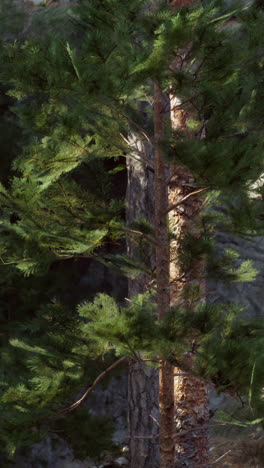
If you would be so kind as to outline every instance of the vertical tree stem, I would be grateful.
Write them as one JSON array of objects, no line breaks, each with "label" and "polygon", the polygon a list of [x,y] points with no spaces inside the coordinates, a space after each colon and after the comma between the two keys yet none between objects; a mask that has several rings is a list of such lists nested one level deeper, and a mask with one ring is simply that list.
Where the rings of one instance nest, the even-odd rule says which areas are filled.
[{"label": "vertical tree stem", "polygon": [[[154,122],[155,144],[155,222],[156,238],[158,242],[156,249],[156,270],[157,292],[157,307],[159,320],[162,321],[169,308],[170,304],[169,273],[169,245],[167,220],[168,198],[164,158],[160,143],[164,133],[164,116],[163,111],[164,107],[162,91],[156,82],[154,84]],[[167,362],[163,360],[159,372],[159,399],[160,421],[160,468],[174,468],[174,444],[173,437],[174,415],[174,385],[173,366]]]}]

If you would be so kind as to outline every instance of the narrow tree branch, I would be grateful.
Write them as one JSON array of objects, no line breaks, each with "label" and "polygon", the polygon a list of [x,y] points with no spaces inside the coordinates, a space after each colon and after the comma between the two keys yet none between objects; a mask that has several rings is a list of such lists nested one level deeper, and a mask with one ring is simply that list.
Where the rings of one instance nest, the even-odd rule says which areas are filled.
[{"label": "narrow tree branch", "polygon": [[151,139],[148,135],[139,124],[138,124],[128,116],[122,112],[119,108],[111,108],[114,110],[115,114],[118,113],[121,115],[128,121],[137,128],[151,145],[153,145],[153,143]]},{"label": "narrow tree branch", "polygon": [[216,460],[212,463],[212,465],[215,464],[229,453],[231,452],[231,449],[226,452]]},{"label": "narrow tree branch", "polygon": [[[171,173],[173,174],[170,174],[168,178],[166,179],[166,183],[167,185],[172,181],[175,176],[175,173]],[[184,183],[180,185],[183,185],[181,186],[187,187],[196,188],[196,185],[193,183]]]},{"label": "narrow tree branch", "polygon": [[175,373],[172,375],[177,376],[189,376],[193,374],[185,372],[183,373]]},{"label": "narrow tree branch", "polygon": [[[213,427],[218,426],[223,426],[227,425],[224,423],[220,423],[218,424],[204,425],[191,428],[187,430],[173,434],[173,438],[175,438],[183,436],[190,432],[194,432],[198,430],[202,430]],[[134,439],[156,439],[160,437],[161,433],[160,433],[156,435],[146,436],[126,436],[127,438]]]},{"label": "narrow tree branch", "polygon": [[174,438],[177,438],[186,435],[188,433],[192,432],[196,432],[197,430],[201,430],[208,429],[212,427],[224,426],[227,424],[223,423],[218,423],[220,424],[216,424],[197,426],[181,432],[177,433],[174,434]]},{"label": "narrow tree branch", "polygon": [[145,234],[140,231],[135,230],[130,228],[123,228],[123,230],[129,234],[134,234],[147,240],[151,243],[157,246],[160,244],[155,239],[151,237],[146,234]]},{"label": "narrow tree branch", "polygon": [[[135,148],[135,144],[134,146],[120,131],[120,135],[125,142],[129,147],[130,148],[139,155],[140,159],[148,165],[149,169],[153,171],[154,173],[153,162],[153,161],[146,156],[144,152],[139,150],[140,149]],[[130,154],[129,156],[125,156],[128,157],[132,157]]]},{"label": "narrow tree branch", "polygon": [[157,425],[158,426],[159,426],[159,422],[157,420],[154,416],[150,414],[150,416],[149,414],[150,418],[154,419],[153,420]]},{"label": "narrow tree branch", "polygon": [[77,401],[71,405],[65,408],[60,411],[62,413],[66,413],[71,411],[77,408],[89,395],[94,389],[106,376],[114,371],[114,370],[127,362],[127,358],[120,358],[119,360],[115,362],[99,375],[94,381],[87,389],[81,398]]},{"label": "narrow tree branch", "polygon": [[190,197],[194,195],[202,192],[208,189],[210,187],[203,187],[205,188],[201,188],[194,191],[181,198],[178,202],[168,207],[166,213],[168,213],[174,209],[178,206],[180,205],[186,200]]}]

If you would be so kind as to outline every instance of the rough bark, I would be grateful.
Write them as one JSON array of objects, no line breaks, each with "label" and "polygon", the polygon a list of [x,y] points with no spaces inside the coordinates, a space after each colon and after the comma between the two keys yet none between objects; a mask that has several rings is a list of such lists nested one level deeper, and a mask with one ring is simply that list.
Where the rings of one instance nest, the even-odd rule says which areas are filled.
[{"label": "rough bark", "polygon": [[[160,147],[160,142],[164,135],[164,101],[162,91],[156,82],[154,85],[154,124],[155,146],[155,232],[158,243],[156,250],[156,272],[157,294],[157,308],[159,321],[162,321],[170,306],[169,269],[169,245],[167,220],[168,198],[166,179],[165,163],[162,151]],[[160,367],[159,376],[159,399],[160,421],[160,468],[174,468],[174,444],[173,440],[174,416],[174,397],[173,374],[173,366],[169,363],[163,360]]]},{"label": "rough bark", "polygon": [[[159,468],[159,445],[156,436],[158,432],[158,425],[156,421],[158,420],[158,370],[154,368],[148,367],[142,362],[131,363],[129,367],[128,384],[128,429],[130,436],[129,442],[130,464],[131,468]],[[129,140],[132,148],[131,157],[127,159],[127,171],[128,179],[126,198],[126,221],[129,226],[135,217],[143,216],[153,222],[154,218],[154,176],[147,164],[138,158],[138,152],[145,154],[148,159],[153,159],[153,153],[151,145],[146,141],[140,140],[137,135],[131,134]],[[146,275],[139,275],[135,280],[128,279],[128,292],[129,298],[146,291],[146,288],[151,278]],[[132,241],[132,237],[127,236],[127,250],[129,255],[134,256],[136,250],[135,245]],[[155,260],[152,255],[151,248],[149,248],[147,260],[153,268]],[[153,435],[153,439],[133,438],[135,436],[150,436]]]},{"label": "rough bark", "polygon": [[209,462],[208,453],[208,446],[207,429],[199,429],[195,431],[192,429],[195,427],[203,426],[208,424],[208,394],[206,384],[200,379],[194,376],[187,376],[185,377],[178,377],[174,383],[175,399],[175,426],[176,434],[180,434],[183,431],[187,431],[184,436],[176,437],[175,450],[175,468],[190,468],[207,467]]},{"label": "rough bark", "polygon": [[[128,415],[128,424],[131,436],[144,436],[141,438],[131,438],[129,446],[130,450],[130,468],[159,468],[159,445],[156,437],[158,429],[157,423],[158,415],[157,401],[158,397],[158,387],[157,370],[146,366],[142,361],[129,365],[128,388],[128,402],[129,406]],[[145,436],[149,437],[153,435],[153,438],[142,438]]]},{"label": "rough bark", "polygon": [[[169,206],[176,205],[185,197],[185,201],[169,212],[170,226],[175,235],[175,240],[171,242],[170,255],[170,306],[176,306],[184,301],[180,294],[185,286],[199,285],[201,293],[200,301],[204,299],[205,290],[204,277],[205,264],[204,259],[193,262],[190,269],[186,270],[179,265],[178,254],[184,234],[189,233],[198,238],[200,231],[200,219],[199,214],[203,203],[201,195],[197,193],[188,197],[191,193],[196,191],[191,174],[184,166],[172,166],[171,171],[171,179],[169,185]],[[195,431],[191,428],[208,424],[209,417],[208,400],[208,388],[204,381],[192,375],[175,377],[174,384],[175,426],[176,434],[190,430],[183,436],[176,437],[175,448],[175,468],[196,468],[200,466],[206,467],[208,463],[208,441],[206,429]],[[171,121],[174,129],[179,129],[186,132],[186,120],[189,114],[181,108],[180,101],[176,98],[171,98]],[[191,348],[195,348],[195,343],[190,343],[190,351],[186,357],[191,367],[193,352]],[[179,373],[180,369],[175,368],[175,373]],[[188,308],[188,303],[183,305]]]},{"label": "rough bark", "polygon": [[[206,430],[199,429],[193,432],[192,428],[205,425],[208,421],[208,394],[206,386],[202,380],[192,376],[187,376],[174,378],[174,373],[182,372],[165,361],[160,365],[159,380],[160,468],[174,468],[207,466],[207,460],[208,451]],[[169,307],[178,304],[182,284],[179,280],[183,273],[189,273],[189,282],[200,282],[203,275],[204,262],[194,265],[192,272],[182,272],[177,262],[178,251],[182,237],[189,228],[193,234],[196,230],[199,237],[199,213],[201,206],[201,199],[197,196],[189,197],[184,205],[171,211],[169,216],[178,239],[169,248],[167,219],[168,201],[168,190],[166,184],[166,170],[162,152],[159,146],[159,142],[163,137],[164,127],[164,104],[162,92],[158,85],[154,83],[154,115],[155,149],[155,220],[156,238],[159,244],[156,250],[156,267],[158,320],[162,320]],[[189,194],[194,188],[192,178],[186,169],[182,167],[173,167],[171,181],[169,185],[169,200],[170,204],[178,203],[181,198]],[[146,455],[153,445],[153,439],[131,440],[131,447],[133,454],[133,461],[132,468],[155,466],[157,464],[147,465]],[[142,392],[141,385],[146,388],[142,382],[143,373],[139,366],[138,370],[139,380],[137,385],[130,382],[131,391],[130,396],[133,414],[142,421],[148,421],[148,412],[152,409],[147,407],[147,414],[142,406],[143,401],[138,398],[138,392]],[[184,109],[179,106],[180,101],[173,97],[172,107],[175,111],[171,113],[172,125],[184,128],[187,115]],[[149,436],[151,433],[147,427],[146,422],[138,426],[136,422],[130,427],[135,427],[141,435]],[[185,436],[175,436],[175,432],[185,432]],[[179,7],[185,2],[176,2],[173,6]],[[191,364],[192,357],[190,352],[189,359]],[[141,443],[142,447],[143,459],[141,455]],[[140,406],[135,412],[136,405]],[[136,374],[134,369],[133,380]],[[140,191],[136,192],[138,197]]]}]

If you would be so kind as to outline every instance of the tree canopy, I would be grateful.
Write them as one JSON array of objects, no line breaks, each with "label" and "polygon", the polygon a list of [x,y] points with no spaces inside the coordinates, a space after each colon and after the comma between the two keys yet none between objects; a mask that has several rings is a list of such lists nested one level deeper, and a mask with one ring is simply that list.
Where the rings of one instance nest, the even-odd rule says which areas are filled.
[{"label": "tree canopy", "polygon": [[[113,256],[106,245],[123,242],[128,231],[141,246],[155,242],[155,227],[141,219],[126,228],[124,220],[124,204],[111,196],[111,178],[124,167],[124,158],[131,157],[132,147],[129,137],[131,130],[141,139],[155,146],[152,112],[153,97],[152,82],[158,83],[164,94],[164,113],[169,109],[169,94],[177,95],[190,117],[186,120],[187,132],[172,129],[168,117],[164,137],[160,144],[169,163],[181,164],[191,171],[195,188],[203,188],[206,193],[201,212],[201,234],[198,240],[190,233],[184,237],[179,260],[188,272],[194,259],[207,257],[207,275],[227,281],[250,281],[257,275],[251,261],[240,262],[235,251],[226,250],[220,255],[215,248],[217,233],[221,231],[247,237],[263,234],[263,186],[254,186],[263,173],[263,37],[261,30],[263,15],[253,3],[228,6],[221,1],[199,2],[174,11],[163,1],[154,10],[147,1],[133,0],[128,3],[118,0],[82,0],[72,10],[70,25],[73,31],[66,39],[64,34],[35,36],[15,42],[3,40],[0,77],[3,91],[12,101],[11,115],[22,142],[8,153],[8,178],[3,177],[0,189],[1,228],[0,257],[3,274],[1,318],[3,325],[0,405],[2,416],[0,435],[5,450],[12,454],[20,447],[40,439],[50,430],[59,431],[62,427],[80,455],[87,455],[79,436],[73,441],[72,428],[83,417],[81,408],[69,414],[64,411],[82,386],[89,384],[117,358],[140,359],[141,353],[154,364],[161,356],[186,371],[186,356],[194,339],[199,344],[192,372],[212,382],[218,390],[249,395],[250,404],[255,412],[251,419],[263,420],[263,320],[247,321],[240,317],[241,305],[198,303],[199,291],[196,286],[185,291],[181,305],[168,311],[164,323],[156,322],[155,287],[152,291],[136,298],[126,307],[105,294],[100,294],[91,302],[68,306],[63,299],[63,271],[54,274],[54,266],[70,258],[88,257],[132,275],[147,268],[139,259],[130,259],[125,255]],[[91,437],[91,426],[102,432],[102,423],[88,414],[82,438]],[[107,433],[99,439],[99,451],[110,441],[111,424],[104,424]],[[5,299],[10,300],[10,287],[16,296],[11,313],[16,319],[10,319]],[[114,168],[106,165],[110,158],[115,159]],[[143,113],[138,101],[146,102]]]}]

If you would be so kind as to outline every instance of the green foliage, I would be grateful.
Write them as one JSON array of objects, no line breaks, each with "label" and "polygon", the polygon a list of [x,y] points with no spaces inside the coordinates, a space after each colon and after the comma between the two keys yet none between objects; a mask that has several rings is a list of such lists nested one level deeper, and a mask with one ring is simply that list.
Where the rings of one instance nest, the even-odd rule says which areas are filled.
[{"label": "green foliage", "polygon": [[[156,11],[149,10],[149,1],[133,0],[128,3],[120,0],[83,0],[72,11],[68,33],[61,29],[51,36],[48,8],[34,18],[35,25],[43,24],[43,38],[39,37],[34,25],[26,40],[5,44],[1,51],[0,80],[12,104],[6,116],[21,143],[9,149],[7,160],[8,173],[0,187],[0,260],[6,279],[1,282],[1,319],[3,323],[0,409],[2,416],[0,437],[6,451],[13,455],[17,448],[39,440],[50,431],[64,431],[63,436],[75,446],[78,456],[93,455],[108,444],[111,426],[105,423],[106,435],[102,438],[102,423],[87,415],[84,425],[82,410],[65,419],[59,411],[72,401],[80,388],[88,385],[113,362],[114,356],[126,356],[133,359],[162,357],[189,372],[188,357],[195,347],[193,372],[213,382],[218,389],[247,394],[258,420],[263,412],[263,322],[246,322],[239,318],[240,308],[228,305],[200,304],[201,287],[194,285],[185,289],[180,306],[169,311],[163,323],[157,322],[154,290],[131,300],[127,307],[117,305],[111,297],[101,293],[91,302],[81,302],[76,313],[74,306],[64,306],[67,281],[63,287],[52,273],[63,261],[83,257],[94,258],[131,276],[148,272],[142,251],[151,252],[146,236],[155,237],[155,229],[144,219],[135,219],[130,228],[141,232],[133,260],[121,254],[114,257],[108,248],[108,243],[123,242],[125,234],[122,202],[111,200],[111,178],[120,167],[120,158],[131,152],[127,137],[131,129],[143,140],[154,141],[153,119],[149,109],[144,114],[135,103],[138,98],[150,103],[153,99],[151,83],[155,80],[165,93],[172,93],[178,96],[191,117],[187,122],[188,134],[168,128],[162,145],[168,161],[183,164],[193,175],[195,185],[208,188],[201,218],[201,234],[198,239],[189,233],[181,240],[180,264],[187,273],[198,260],[208,259],[208,274],[229,281],[250,281],[257,274],[249,261],[240,262],[234,250],[215,254],[215,234],[220,231],[245,236],[263,234],[262,188],[252,189],[263,172],[263,73],[261,17],[254,5],[239,6],[234,10],[214,1],[202,6],[198,2],[173,12],[161,1]],[[56,9],[53,25],[66,19],[66,10]],[[231,29],[226,21],[236,15],[237,29]],[[117,168],[107,167],[108,158],[115,158]],[[4,302],[12,296],[14,290],[11,311]],[[81,419],[83,429],[81,438],[78,431]],[[94,439],[99,433],[97,449]],[[91,446],[84,444],[89,437]],[[188,55],[181,58],[183,49]]]},{"label": "green foliage", "polygon": [[[109,365],[109,356],[102,359],[100,354],[87,335],[85,322],[79,319],[74,312],[56,303],[49,303],[40,307],[33,318],[21,324],[17,323],[16,334],[19,338],[11,339],[9,344],[4,345],[2,353],[1,388],[1,405],[2,422],[0,428],[1,439],[4,444],[6,451],[12,455],[18,446],[26,446],[41,440],[50,431],[60,433],[62,424],[64,429],[64,436],[70,440],[80,456],[85,457],[84,446],[87,442],[86,438],[94,425],[94,436],[90,436],[90,444],[91,455],[99,454],[113,430],[112,424],[102,419],[88,416],[83,428],[82,437],[72,432],[71,423],[78,426],[78,419],[83,418],[82,411],[72,416],[66,423],[60,411],[81,387],[93,381],[99,372]],[[95,438],[101,430],[102,438],[96,442]]]},{"label": "green foliage", "polygon": [[[73,430],[83,416],[82,409],[68,419],[60,414],[60,410],[73,398],[79,388],[93,382],[96,377],[113,362],[113,354],[124,356],[134,360],[143,358],[153,360],[153,364],[162,357],[167,359],[185,371],[189,371],[187,355],[191,352],[191,347],[196,346],[192,372],[212,382],[219,391],[225,390],[232,394],[244,394],[250,391],[250,403],[257,420],[262,413],[263,398],[262,389],[264,384],[261,371],[263,364],[263,320],[253,322],[239,319],[240,309],[233,306],[214,305],[209,303],[195,306],[195,313],[190,313],[190,308],[183,306],[170,310],[163,323],[157,322],[155,300],[150,293],[133,298],[128,307],[121,307],[109,296],[100,293],[93,301],[79,305],[77,314],[56,303],[44,305],[28,322],[18,325],[16,332],[17,338],[13,339],[2,349],[1,400],[2,424],[0,428],[1,438],[5,443],[6,450],[12,453],[17,446],[26,446],[41,439],[48,431],[59,432],[63,429],[63,436],[73,444],[79,456],[94,455],[108,442],[111,426],[88,416],[81,436]],[[95,434],[102,430],[102,423],[106,430],[106,439],[99,438],[97,446],[92,442],[89,451],[84,441],[91,430],[91,423]],[[195,303],[200,291],[184,292],[188,304]]]},{"label": "green foliage", "polygon": [[[85,332],[90,339],[94,340],[99,352],[103,353],[112,349],[117,355],[126,356],[135,359],[147,358],[154,361],[158,356],[167,359],[182,370],[190,372],[189,363],[187,356],[195,350],[192,372],[212,382],[219,392],[226,391],[233,395],[250,393],[250,404],[254,410],[256,415],[261,415],[263,410],[263,389],[264,383],[262,371],[264,357],[263,350],[263,319],[253,320],[245,320],[240,317],[241,307],[228,304],[217,305],[209,303],[199,304],[200,291],[197,285],[182,292],[185,305],[170,310],[162,323],[158,322],[155,312],[156,308],[154,298],[149,293],[135,297],[130,303],[129,307],[118,307],[112,298],[104,294],[99,294],[92,303],[85,303],[78,307],[80,316],[88,320],[85,326]],[[190,305],[194,310],[190,313]]]},{"label": "green foliage", "polygon": [[[185,370],[188,370],[188,353],[192,353],[191,349],[195,349],[195,355],[193,355],[193,372],[211,382],[219,393],[223,391],[236,396],[250,395],[250,405],[253,412],[244,420],[243,424],[253,424],[252,419],[257,425],[263,415],[263,375],[262,371],[264,355],[263,350],[263,319],[253,320],[246,320],[241,318],[241,307],[228,304],[224,305],[207,303],[195,306],[195,313],[190,313],[190,309],[183,308],[170,311],[165,323],[166,337],[175,341],[175,349],[170,358],[171,362]],[[186,344],[181,353],[177,349],[181,342]],[[232,423],[233,417],[229,417],[229,422]]]},{"label": "green foliage", "polygon": [[108,192],[107,187],[107,174],[99,181],[94,172],[96,166],[92,168],[88,165],[81,167],[82,175],[87,174],[87,178],[95,176],[90,188],[97,180],[97,187],[91,193],[84,189],[73,179],[79,175],[74,173],[72,178],[65,178],[51,185],[46,189],[32,178],[14,178],[9,191],[0,185],[0,197],[2,205],[2,216],[0,224],[0,228],[3,234],[1,249],[1,260],[3,264],[14,264],[27,275],[47,269],[56,259],[82,255],[93,255],[93,251],[103,244],[107,237],[114,239],[120,226],[119,216],[122,212],[122,206],[119,202],[103,199]]},{"label": "green foliage", "polygon": [[[114,428],[114,424],[110,418],[94,416],[87,414],[87,410],[79,408],[75,411],[57,420],[54,426],[56,431],[65,439],[74,450],[76,456],[80,459],[85,459],[88,453],[93,460],[105,450],[113,451],[115,450],[115,446],[112,441],[112,436]],[[80,428],[82,435],[80,438]]]},{"label": "green foliage", "polygon": [[143,261],[135,256],[135,258],[132,258],[127,255],[123,254],[105,254],[100,257],[100,262],[102,262],[106,267],[110,268],[118,273],[123,275],[128,278],[134,279],[141,273],[149,274],[150,273],[149,269]]},{"label": "green foliage", "polygon": [[105,351],[114,348],[117,355],[126,355],[132,357],[136,357],[139,350],[147,352],[155,347],[157,337],[157,324],[155,324],[155,316],[153,313],[154,306],[149,295],[142,295],[135,297],[131,303],[130,307],[121,308],[117,306],[114,300],[105,294],[99,294],[95,299],[93,303],[85,303],[79,306],[78,310],[81,316],[87,319],[86,329],[87,335],[93,337],[97,341],[99,348],[104,345],[106,346]]},{"label": "green foliage", "polygon": [[153,225],[149,222],[149,220],[142,216],[135,218],[130,226],[131,228],[139,231],[143,233],[144,234],[152,236],[154,239],[155,237],[155,229]]}]

